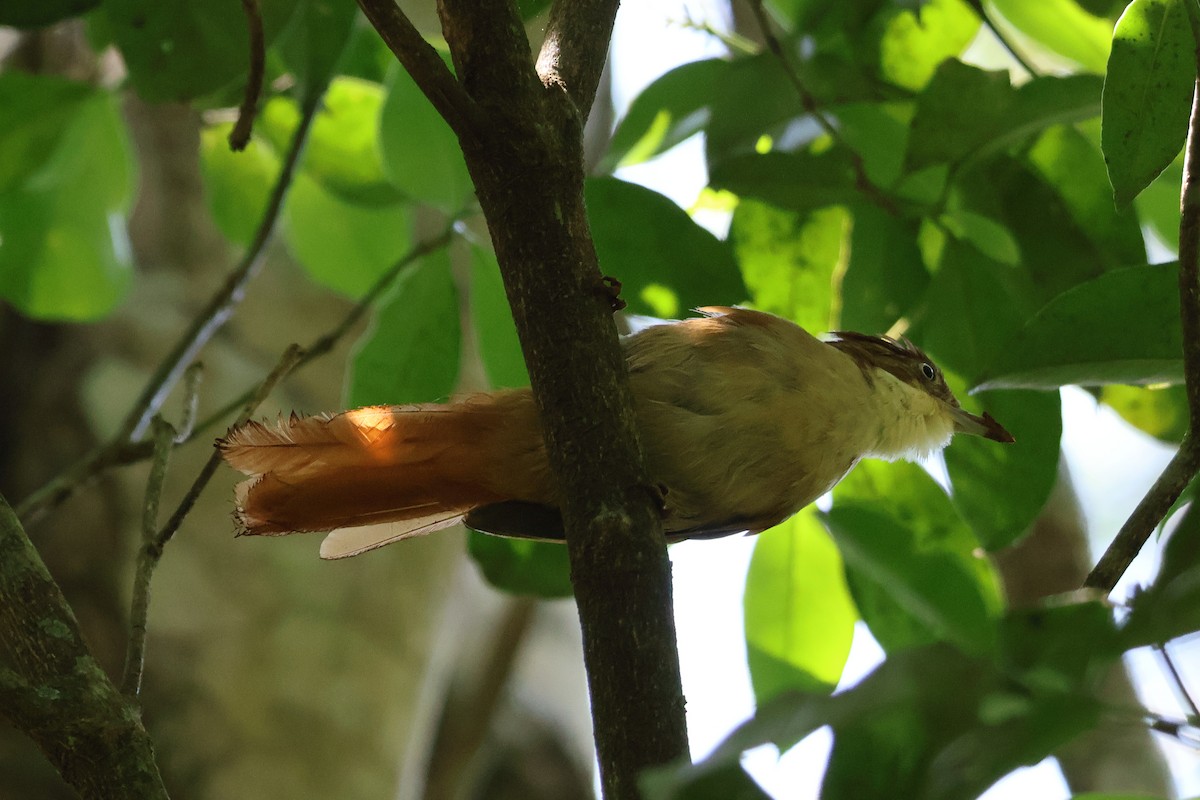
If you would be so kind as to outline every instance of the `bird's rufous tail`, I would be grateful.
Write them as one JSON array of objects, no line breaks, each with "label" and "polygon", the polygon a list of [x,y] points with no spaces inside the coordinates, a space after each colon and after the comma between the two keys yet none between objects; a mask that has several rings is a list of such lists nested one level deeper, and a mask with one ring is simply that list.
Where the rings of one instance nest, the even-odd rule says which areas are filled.
[{"label": "bird's rufous tail", "polygon": [[236,518],[241,534],[274,535],[300,531],[324,531],[393,522],[374,539],[359,536],[350,551],[333,555],[349,555],[402,538],[418,535],[452,525],[476,507],[511,500],[551,503],[548,470],[529,391],[516,390],[476,396],[447,405],[374,406],[329,416],[301,417],[294,415],[275,424],[250,422],[231,431],[218,445],[226,462],[251,477],[238,485]]}]

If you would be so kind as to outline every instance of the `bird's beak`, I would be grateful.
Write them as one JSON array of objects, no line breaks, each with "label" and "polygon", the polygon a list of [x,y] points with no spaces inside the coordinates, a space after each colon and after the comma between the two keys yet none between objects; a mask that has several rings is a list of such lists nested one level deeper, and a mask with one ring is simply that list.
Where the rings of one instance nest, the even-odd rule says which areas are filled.
[{"label": "bird's beak", "polygon": [[1011,443],[1016,440],[1005,428],[986,412],[981,417],[970,413],[961,408],[953,408],[951,412],[956,432],[979,436],[999,442],[1006,443]]}]

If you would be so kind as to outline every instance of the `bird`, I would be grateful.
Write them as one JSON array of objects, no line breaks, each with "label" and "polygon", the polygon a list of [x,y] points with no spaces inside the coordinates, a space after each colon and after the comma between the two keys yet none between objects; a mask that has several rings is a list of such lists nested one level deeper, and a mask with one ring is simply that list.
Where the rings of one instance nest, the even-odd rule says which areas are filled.
[{"label": "bird", "polygon": [[[820,339],[787,319],[747,308],[714,306],[697,309],[698,317],[652,325],[622,339],[637,424],[648,473],[662,493],[662,523],[668,541],[760,532],[779,524],[833,488],[863,458],[920,460],[946,447],[957,432],[1007,443],[1015,440],[993,417],[964,411],[930,357],[906,339],[839,331]],[[560,495],[550,468],[530,388],[474,393],[448,402],[366,407],[334,414],[283,417],[274,423],[249,420],[216,442],[225,462],[250,477],[237,485],[235,519],[239,535],[275,535],[304,531],[331,531],[320,547],[322,558],[343,558],[463,522],[475,530],[504,536],[563,541]]]}]

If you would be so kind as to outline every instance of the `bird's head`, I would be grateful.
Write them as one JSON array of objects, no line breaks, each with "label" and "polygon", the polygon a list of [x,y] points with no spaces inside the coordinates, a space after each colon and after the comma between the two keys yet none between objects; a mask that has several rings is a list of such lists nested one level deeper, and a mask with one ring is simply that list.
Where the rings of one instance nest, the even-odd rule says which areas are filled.
[{"label": "bird's head", "polygon": [[979,436],[999,442],[1010,443],[1015,441],[1012,435],[987,412],[980,416],[964,410],[949,388],[942,372],[923,351],[906,339],[895,339],[852,332],[840,331],[832,334],[835,338],[827,343],[854,359],[870,384],[880,369],[903,384],[937,401],[930,406],[935,414],[948,422],[952,433],[962,433]]}]

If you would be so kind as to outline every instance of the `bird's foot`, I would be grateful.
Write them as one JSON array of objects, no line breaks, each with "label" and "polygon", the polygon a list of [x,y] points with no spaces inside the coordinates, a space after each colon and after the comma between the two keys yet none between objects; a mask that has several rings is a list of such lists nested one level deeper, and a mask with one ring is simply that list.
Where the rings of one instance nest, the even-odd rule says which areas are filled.
[{"label": "bird's foot", "polygon": [[626,308],[626,303],[620,296],[622,284],[619,280],[611,276],[604,275],[600,279],[600,284],[598,290],[602,297],[608,301],[611,311],[615,313]]}]

